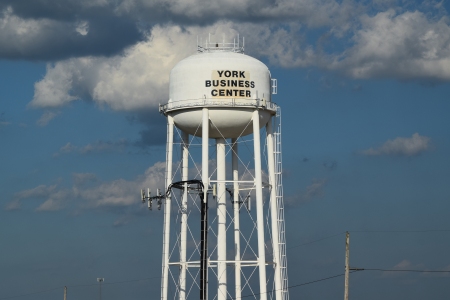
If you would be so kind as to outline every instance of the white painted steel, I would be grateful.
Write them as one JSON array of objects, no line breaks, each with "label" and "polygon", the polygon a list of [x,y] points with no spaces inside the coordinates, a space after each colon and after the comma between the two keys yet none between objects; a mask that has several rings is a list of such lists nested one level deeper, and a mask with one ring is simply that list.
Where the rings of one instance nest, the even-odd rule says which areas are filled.
[{"label": "white painted steel", "polygon": [[269,178],[271,186],[270,195],[270,211],[271,217],[272,239],[272,245],[274,268],[274,279],[276,300],[282,300],[282,289],[281,272],[280,263],[279,238],[278,217],[278,213],[276,191],[277,187],[275,175],[274,142],[273,136],[273,132],[272,119],[266,124],[266,141],[267,145],[268,167]]},{"label": "white painted steel", "polygon": [[267,300],[266,274],[265,250],[264,229],[263,199],[262,190],[262,177],[261,158],[261,154],[259,126],[259,111],[254,109],[252,121],[253,119],[254,145],[254,154],[255,176],[255,187],[256,205],[257,221],[258,253],[259,280],[260,288],[260,300]]},{"label": "white painted steel", "polygon": [[233,183],[233,207],[234,215],[233,213],[234,221],[234,232],[235,254],[235,299],[241,299],[241,272],[240,235],[240,215],[239,211],[240,207],[239,198],[239,183],[238,160],[238,146],[237,139],[233,138],[232,141],[232,161]]},{"label": "white painted steel", "polygon": [[278,216],[278,236],[279,240],[280,260],[281,277],[283,294],[283,300],[289,300],[288,280],[287,267],[286,244],[285,231],[284,208],[283,194],[282,171],[282,154],[281,131],[281,108],[277,107],[276,113],[274,121],[276,129],[274,133],[275,145],[275,167],[276,189],[277,206]]},{"label": "white painted steel", "polygon": [[[170,235],[170,228],[171,206],[171,196],[167,196],[165,200],[164,215],[164,222],[162,263],[162,273],[161,296],[161,300],[167,300],[168,284],[169,269]],[[172,171],[173,149],[173,140],[174,124],[172,116],[168,116],[167,137],[166,164],[165,191],[172,182]]]},{"label": "white painted steel", "polygon": [[[187,187],[187,183],[185,183],[184,186],[182,202],[181,208],[180,249],[180,263],[179,286],[179,300],[186,300],[186,267],[187,269],[186,260],[186,249],[187,227],[188,216],[187,212],[188,192]],[[181,145],[182,159],[182,181],[188,181],[188,170],[189,150],[188,146],[189,142],[189,134],[182,132],[182,141]]]},{"label": "white painted steel", "polygon": [[226,219],[227,215],[226,202],[226,188],[225,183],[226,175],[225,152],[225,147],[226,141],[222,138],[216,139],[217,165],[217,179],[219,182],[217,185],[217,236],[217,267],[218,289],[217,300],[227,300],[227,259],[226,254],[227,250],[226,245]]},{"label": "white painted steel", "polygon": [[[208,266],[218,278],[217,295],[212,295],[210,299],[225,300],[231,297],[227,280],[227,265],[234,266],[234,299],[240,299],[247,290],[254,291],[260,300],[288,300],[287,283],[283,202],[281,176],[281,156],[280,127],[272,126],[272,120],[278,120],[279,107],[270,101],[272,84],[269,71],[265,65],[259,61],[243,54],[217,51],[213,51],[192,56],[180,62],[171,72],[170,85],[170,101],[160,107],[160,112],[168,117],[166,183],[166,191],[173,177],[183,180],[194,179],[188,177],[188,159],[193,159],[192,170],[196,168],[193,143],[188,149],[189,134],[201,137],[201,170],[197,169],[204,186],[204,202],[208,201],[207,196],[212,184],[217,185],[217,217],[210,218],[210,226],[217,224],[217,232],[210,227],[211,241],[217,240],[217,244],[208,255]],[[200,268],[200,262],[198,257],[199,245],[196,232],[198,224],[196,218],[187,218],[190,213],[200,209],[194,199],[194,191],[188,192],[185,186],[180,199],[177,194],[165,200],[163,252],[163,268],[161,290],[161,300],[168,300],[168,279],[173,277],[174,291],[173,299],[184,300],[196,298],[195,290],[199,281],[197,270],[191,271],[191,268]],[[206,86],[206,80],[216,80],[218,72],[226,70],[235,71],[254,82],[254,88],[243,89],[251,95],[232,97],[227,96],[215,97],[211,94],[213,87]],[[265,126],[267,131],[268,172],[270,182],[270,201],[264,206],[263,189],[269,186],[262,182],[262,175],[266,170],[262,171],[260,129]],[[180,165],[172,175],[173,137],[174,125],[182,131],[182,156]],[[171,248],[169,244],[171,201],[179,205],[180,215],[174,220],[180,223],[180,232]],[[253,143],[254,166],[239,157],[238,146],[242,142]],[[217,169],[210,171],[218,176],[211,181],[209,163],[209,142],[212,138],[216,139],[216,159]],[[243,195],[244,189],[256,204],[256,210],[240,210],[240,194]],[[232,244],[227,248],[227,213],[234,220],[234,226],[229,225],[229,244],[234,241],[234,258],[227,261],[227,251],[232,252]],[[265,234],[270,230],[273,237],[273,253],[266,258]],[[226,153],[231,153],[231,173],[227,181],[226,167]],[[233,203],[227,212],[227,187],[233,189]],[[271,220],[270,226],[265,224],[264,207],[270,210]],[[179,252],[179,261],[169,261],[170,253],[175,253],[177,245]],[[259,276],[259,292],[257,287],[250,286],[252,276]],[[275,292],[267,296],[268,283],[275,283]],[[240,138],[253,133],[253,140]],[[244,224],[255,224],[249,232]],[[171,272],[179,268],[178,278]],[[246,169],[239,175],[238,166]],[[211,260],[212,256],[217,252],[217,260]],[[226,146],[231,146],[231,151],[227,152]],[[250,271],[257,266],[258,272]],[[231,145],[227,143],[227,139],[231,139]],[[187,245],[195,245],[193,250]],[[273,276],[270,264],[275,272]],[[240,281],[245,278],[245,285]],[[194,244],[188,238],[192,237]]]},{"label": "white painted steel", "polygon": [[[229,138],[245,136],[253,132],[251,124],[252,112],[254,108],[237,108],[228,109],[221,107],[210,107],[209,110],[210,119],[214,125],[210,129],[209,138],[215,138],[224,137]],[[201,136],[201,130],[198,126],[202,116],[202,108],[194,108],[190,109],[176,110],[170,113],[174,118],[177,127],[186,132],[192,135]],[[261,129],[270,118],[271,114],[269,111],[261,111],[260,119]]]},{"label": "white painted steel", "polygon": [[[250,88],[251,94],[251,98],[261,98],[271,102],[271,79],[270,72],[266,65],[260,61],[250,56],[244,54],[228,52],[216,52],[212,53],[204,53],[193,55],[179,62],[170,72],[169,102],[189,99],[189,100],[209,98],[213,98],[211,87],[205,86],[205,80],[212,80],[211,76],[213,71],[219,70],[244,71],[249,73],[250,78],[236,78],[238,79],[254,81],[254,88]],[[237,77],[227,77],[224,76],[219,79],[232,79]],[[242,98],[246,99],[249,97],[238,97],[232,98]]]},{"label": "white painted steel", "polygon": [[[263,102],[271,102],[271,75],[266,65],[254,58],[240,53],[226,52],[215,52],[211,53],[203,53],[191,56],[179,62],[171,71],[170,78],[169,104],[181,102],[186,109],[173,111],[174,121],[177,127],[190,134],[199,136],[197,129],[201,119],[201,109],[198,105],[200,101],[206,100],[214,102],[222,107],[211,108],[210,119],[219,129],[211,128],[210,137],[215,138],[220,137],[218,129],[224,137],[230,138],[247,135],[253,131],[248,126],[251,119],[253,110],[249,108],[239,108],[239,104],[245,104],[245,100],[259,99]],[[221,90],[244,91],[244,95],[236,95],[234,91],[232,96],[214,96],[214,93]],[[266,120],[260,124],[264,126],[270,116],[269,112],[262,111],[261,116]],[[231,87],[229,80],[234,80],[242,86]],[[235,72],[231,77],[226,77],[226,71]],[[229,106],[238,104],[238,109]],[[207,81],[211,81],[211,85],[207,86]],[[226,86],[221,86],[224,79]],[[212,86],[216,83],[220,86]]]},{"label": "white painted steel", "polygon": [[203,184],[204,186],[204,201],[207,202],[207,193],[209,186],[209,170],[208,166],[209,160],[208,162],[209,150],[209,112],[208,108],[203,108],[202,111],[202,176],[201,174]]}]

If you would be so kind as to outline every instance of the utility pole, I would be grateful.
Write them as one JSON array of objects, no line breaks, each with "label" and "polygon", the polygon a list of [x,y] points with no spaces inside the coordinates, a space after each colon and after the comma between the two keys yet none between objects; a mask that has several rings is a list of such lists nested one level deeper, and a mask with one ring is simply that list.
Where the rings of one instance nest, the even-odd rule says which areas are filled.
[{"label": "utility pole", "polygon": [[64,286],[64,300],[67,300],[67,286]]},{"label": "utility pole", "polygon": [[349,269],[350,271],[349,262],[349,240],[350,236],[348,230],[346,233],[346,245],[345,264],[345,283],[344,300],[348,300],[348,296],[349,280]]},{"label": "utility pole", "polygon": [[97,278],[97,280],[99,283],[99,300],[102,300],[102,283],[104,282],[104,278]]}]

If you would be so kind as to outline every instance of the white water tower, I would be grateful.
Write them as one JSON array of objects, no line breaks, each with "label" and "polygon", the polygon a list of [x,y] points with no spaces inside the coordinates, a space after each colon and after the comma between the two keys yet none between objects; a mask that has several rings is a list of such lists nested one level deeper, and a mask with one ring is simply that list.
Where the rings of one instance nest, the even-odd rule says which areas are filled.
[{"label": "white water tower", "polygon": [[272,92],[276,92],[276,80],[272,79],[267,66],[258,60],[244,54],[239,41],[231,43],[206,41],[203,46],[198,46],[198,53],[179,62],[170,72],[170,98],[167,104],[160,106],[160,111],[168,118],[165,190],[152,197],[149,190],[147,197],[143,192],[142,201],[149,200],[149,208],[155,199],[164,205],[164,223],[161,294],[161,300],[175,299],[180,300],[197,299],[200,289],[200,300],[213,299],[221,300],[242,298],[288,300],[284,215],[281,174],[281,136],[280,107],[271,101]]}]

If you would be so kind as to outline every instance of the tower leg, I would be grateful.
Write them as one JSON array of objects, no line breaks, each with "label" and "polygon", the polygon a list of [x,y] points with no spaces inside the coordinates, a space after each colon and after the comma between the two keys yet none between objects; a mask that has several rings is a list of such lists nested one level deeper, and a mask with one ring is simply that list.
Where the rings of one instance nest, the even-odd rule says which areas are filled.
[{"label": "tower leg", "polygon": [[217,259],[218,295],[217,300],[227,300],[227,272],[226,259],[227,261],[226,252],[226,219],[227,215],[226,208],[226,186],[225,182],[226,178],[225,149],[226,140],[222,138],[216,139],[217,147],[217,221],[218,225],[217,242]]},{"label": "tower leg", "polygon": [[254,110],[252,119],[253,123],[254,147],[255,175],[255,185],[256,203],[257,225],[258,249],[258,264],[259,272],[260,294],[260,300],[267,300],[266,274],[265,250],[264,229],[263,199],[262,190],[262,180],[261,157],[259,117],[259,110]]},{"label": "tower leg", "polygon": [[[181,217],[180,240],[180,263],[179,286],[179,300],[186,300],[186,249],[187,227],[187,206],[188,198],[187,183],[185,183],[183,193],[181,208]],[[182,143],[181,147],[182,153],[182,181],[188,181],[188,167],[189,151],[188,147],[189,139],[189,135],[183,131],[182,136]]]},{"label": "tower leg", "polygon": [[238,179],[239,181],[238,164],[238,148],[237,139],[232,139],[232,162],[233,182],[234,180],[233,189],[233,199],[234,221],[234,231],[235,253],[235,299],[241,299],[241,282],[240,243],[240,216],[239,211],[240,207],[239,198],[239,186]]},{"label": "tower leg", "polygon": [[208,162],[209,154],[209,143],[208,145],[209,139],[209,112],[208,108],[203,108],[202,113],[202,176],[202,180],[204,187],[204,195],[203,199],[206,203],[207,199],[207,193],[209,186],[209,170],[208,166],[209,160]]},{"label": "tower leg", "polygon": [[279,238],[278,217],[278,213],[276,193],[277,185],[275,177],[274,143],[273,134],[272,117],[267,124],[266,127],[267,154],[268,158],[268,166],[269,178],[271,186],[270,197],[270,207],[271,221],[272,241],[273,254],[274,270],[274,276],[275,290],[276,300],[282,300],[282,293],[281,272],[280,261]]},{"label": "tower leg", "polygon": [[[171,200],[170,196],[165,198],[164,215],[164,228],[163,237],[162,270],[161,293],[161,300],[167,300],[168,285],[169,265],[169,255],[170,247],[169,249],[170,235],[170,222],[171,204]],[[166,157],[166,170],[165,187],[166,191],[168,187],[172,182],[172,171],[173,149],[173,136],[174,124],[172,116],[168,116],[167,144]]]},{"label": "tower leg", "polygon": [[200,284],[200,300],[207,300],[208,296],[207,283],[207,271],[208,267],[207,248],[207,229],[208,231],[207,222],[207,200],[209,185],[209,170],[208,166],[209,148],[209,112],[208,108],[203,108],[202,113],[202,174],[201,176],[204,187],[204,193],[201,199],[202,203],[201,204],[202,217],[201,224],[201,231],[202,236],[201,239],[201,261]]}]

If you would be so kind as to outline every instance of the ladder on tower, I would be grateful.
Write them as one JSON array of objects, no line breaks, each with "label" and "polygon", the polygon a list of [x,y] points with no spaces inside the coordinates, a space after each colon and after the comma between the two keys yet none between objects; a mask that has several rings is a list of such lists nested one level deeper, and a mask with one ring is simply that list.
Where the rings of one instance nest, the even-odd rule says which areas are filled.
[{"label": "ladder on tower", "polygon": [[289,300],[288,284],[287,263],[286,250],[285,227],[284,209],[283,196],[282,173],[281,138],[281,109],[282,108],[278,107],[276,112],[274,136],[275,149],[274,153],[275,169],[275,174],[276,200],[278,211],[277,219],[279,228],[278,237],[280,253],[280,269],[281,273],[282,295],[282,300]]}]

